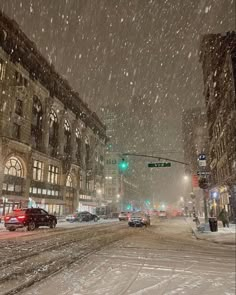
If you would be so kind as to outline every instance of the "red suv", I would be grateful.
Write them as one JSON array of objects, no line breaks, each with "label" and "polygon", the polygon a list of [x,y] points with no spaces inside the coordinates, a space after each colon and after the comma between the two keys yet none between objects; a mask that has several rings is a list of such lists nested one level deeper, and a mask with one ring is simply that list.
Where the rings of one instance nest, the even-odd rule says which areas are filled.
[{"label": "red suv", "polygon": [[49,213],[44,210],[39,208],[27,208],[25,209],[16,209],[12,212],[6,215],[4,219],[5,227],[10,231],[14,231],[18,228],[22,228],[27,227],[27,230],[31,231],[39,227],[40,226],[48,226],[51,228],[55,228],[57,223],[57,218],[53,215],[47,214]]}]

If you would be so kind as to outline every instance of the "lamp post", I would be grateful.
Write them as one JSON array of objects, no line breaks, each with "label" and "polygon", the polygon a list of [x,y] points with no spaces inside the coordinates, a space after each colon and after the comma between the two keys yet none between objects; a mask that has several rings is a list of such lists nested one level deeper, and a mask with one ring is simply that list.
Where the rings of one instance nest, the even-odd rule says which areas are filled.
[{"label": "lamp post", "polygon": [[190,203],[189,201],[188,204],[193,204],[192,205],[192,210],[194,214],[195,212],[195,195],[193,191],[193,186],[191,177],[188,175],[184,175],[183,180],[184,178],[185,183],[189,184],[188,185],[188,188],[190,184],[190,196],[192,200],[192,202]]}]

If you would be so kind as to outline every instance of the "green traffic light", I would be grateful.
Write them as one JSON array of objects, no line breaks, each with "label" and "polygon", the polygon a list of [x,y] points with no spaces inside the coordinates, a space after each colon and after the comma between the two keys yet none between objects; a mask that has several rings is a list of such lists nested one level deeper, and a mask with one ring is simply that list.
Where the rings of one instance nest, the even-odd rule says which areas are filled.
[{"label": "green traffic light", "polygon": [[120,161],[118,165],[120,170],[123,171],[127,170],[129,166],[129,163],[127,162],[123,159],[121,162]]}]

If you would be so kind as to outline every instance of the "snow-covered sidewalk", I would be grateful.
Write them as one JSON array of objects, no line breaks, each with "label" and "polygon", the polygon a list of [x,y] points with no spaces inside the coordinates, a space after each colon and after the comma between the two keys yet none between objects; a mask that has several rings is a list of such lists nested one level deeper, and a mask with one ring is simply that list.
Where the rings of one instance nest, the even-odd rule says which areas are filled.
[{"label": "snow-covered sidewalk", "polygon": [[[216,232],[211,232],[209,229],[202,232],[198,231],[196,227],[196,223],[194,221],[193,223],[193,218],[185,218],[186,222],[191,226],[193,232],[197,239],[206,240],[217,243],[232,245],[236,245],[236,225],[234,224],[230,224],[228,229],[227,227],[223,227],[221,222],[219,220],[218,223],[218,231]],[[205,224],[204,223],[203,219],[200,219],[201,224]]]}]

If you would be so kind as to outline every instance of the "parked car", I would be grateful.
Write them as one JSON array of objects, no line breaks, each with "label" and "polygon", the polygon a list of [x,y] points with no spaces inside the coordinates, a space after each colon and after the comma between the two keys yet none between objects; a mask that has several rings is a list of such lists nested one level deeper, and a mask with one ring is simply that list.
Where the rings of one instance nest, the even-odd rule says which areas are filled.
[{"label": "parked car", "polygon": [[72,213],[74,214],[70,214],[66,216],[66,221],[70,222],[74,222],[79,221],[79,213],[77,212]]},{"label": "parked car", "polygon": [[150,216],[145,213],[141,212],[136,212],[131,214],[128,220],[128,225],[131,226],[150,226]]},{"label": "parked car", "polygon": [[78,221],[80,222],[87,221],[85,222],[92,221],[96,222],[100,219],[99,218],[96,214],[92,214],[89,212],[85,211],[83,212],[79,212],[78,217]]},{"label": "parked car", "polygon": [[130,213],[128,212],[120,212],[118,216],[119,221],[127,221],[129,217]]},{"label": "parked car", "polygon": [[26,227],[28,231],[32,231],[37,228],[41,226],[48,226],[51,228],[55,228],[57,223],[57,218],[53,215],[50,214],[46,211],[42,209],[38,208],[28,208],[24,209],[16,209],[14,210],[10,213],[5,216],[4,220],[4,224],[6,228],[10,231],[14,231],[18,228],[22,228]]}]

